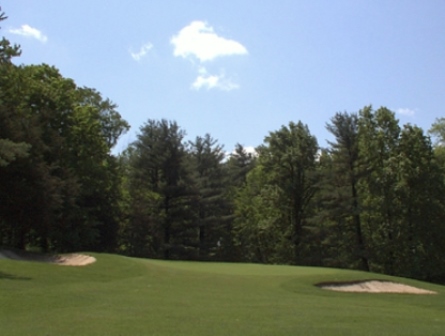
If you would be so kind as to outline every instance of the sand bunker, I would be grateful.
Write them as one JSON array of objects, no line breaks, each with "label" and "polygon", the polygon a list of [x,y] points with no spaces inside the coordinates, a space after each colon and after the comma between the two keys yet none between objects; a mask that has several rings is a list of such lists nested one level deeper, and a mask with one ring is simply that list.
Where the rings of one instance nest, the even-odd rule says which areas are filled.
[{"label": "sand bunker", "polygon": [[55,255],[51,255],[20,251],[0,250],[0,259],[7,259],[25,261],[29,261],[44,262],[51,263],[64,266],[84,266],[95,262],[96,260],[94,257],[86,255],[78,254]]},{"label": "sand bunker", "polygon": [[86,255],[78,254],[68,254],[70,255],[66,255],[58,256],[58,259],[53,262],[59,265],[72,266],[84,266],[95,262],[96,260],[94,257]]},{"label": "sand bunker", "polygon": [[380,280],[368,280],[366,281],[346,282],[328,283],[318,284],[317,286],[324,289],[336,291],[349,292],[381,293],[392,293],[415,294],[437,294],[436,292],[423,289],[398,283],[388,281]]}]

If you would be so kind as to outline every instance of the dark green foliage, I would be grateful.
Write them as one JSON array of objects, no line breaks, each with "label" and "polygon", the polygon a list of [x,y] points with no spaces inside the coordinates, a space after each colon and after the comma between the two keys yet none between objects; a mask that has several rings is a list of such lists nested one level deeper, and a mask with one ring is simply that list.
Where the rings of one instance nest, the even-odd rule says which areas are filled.
[{"label": "dark green foliage", "polygon": [[124,249],[137,250],[137,255],[141,255],[146,251],[152,251],[144,256],[161,257],[167,259],[176,258],[187,249],[186,239],[182,235],[188,232],[187,224],[191,219],[187,187],[185,183],[188,178],[185,163],[186,152],[183,143],[184,133],[175,122],[148,120],[147,124],[141,127],[138,140],[133,143],[128,153],[128,184],[131,188],[128,196],[129,209],[138,209],[137,213],[143,217],[130,215],[129,220],[124,229],[127,238],[132,230],[142,231],[142,236],[146,237],[143,244],[138,243],[138,249],[130,238],[126,240]]},{"label": "dark green foliage", "polygon": [[230,180],[230,184],[237,187],[241,187],[246,183],[247,177],[248,172],[255,166],[256,162],[256,156],[252,153],[248,153],[244,147],[240,144],[236,144],[234,152],[231,154],[227,163],[227,169],[229,170]]},{"label": "dark green foliage", "polygon": [[78,88],[72,80],[63,77],[56,68],[46,65],[15,66],[9,60],[20,53],[18,47],[11,47],[4,38],[1,52],[0,78],[0,244],[21,248],[31,245],[46,250],[66,251],[84,249],[113,251],[116,246],[119,216],[120,173],[115,158],[110,155],[111,147],[117,142],[117,137],[129,127],[109,100],[103,100],[100,94],[94,90],[86,88]]},{"label": "dark green foliage", "polygon": [[[3,37],[0,41],[0,66],[11,65],[11,59],[14,57],[20,56],[21,52],[20,47],[17,45],[11,45],[10,41]],[[8,18],[5,14],[6,13],[1,12],[1,6],[0,8],[0,23],[5,20]]]},{"label": "dark green foliage", "polygon": [[223,150],[211,136],[199,137],[185,145],[183,139],[185,134],[175,122],[149,120],[142,128],[137,140],[126,153],[125,161],[127,166],[125,187],[129,189],[125,203],[128,214],[127,220],[122,225],[122,237],[121,247],[124,252],[134,255],[170,259],[226,260],[231,253],[231,208],[227,193],[227,173],[223,163],[225,156]]},{"label": "dark green foliage", "polygon": [[[186,142],[184,132],[175,121],[149,119],[141,128],[137,138],[118,158],[111,154],[111,149],[129,126],[116,110],[117,106],[94,89],[78,87],[73,80],[63,77],[55,67],[44,65],[16,66],[10,61],[21,54],[21,49],[4,38],[0,42],[0,245],[18,248],[37,247],[43,250],[68,251],[78,250],[117,251],[133,256],[170,259],[221,260],[329,266],[359,269],[434,281],[445,281],[445,200],[445,118],[438,118],[429,132],[438,139],[434,146],[420,128],[410,125],[400,126],[393,112],[384,107],[374,110],[368,105],[357,113],[337,113],[326,126],[335,139],[324,149],[319,149],[316,139],[302,122],[292,123],[268,134],[254,155],[238,144],[231,155],[226,155],[222,146],[208,134]],[[6,18],[2,12],[0,22]]]},{"label": "dark green foliage", "polygon": [[197,238],[198,258],[202,260],[213,259],[219,260],[226,259],[231,249],[231,222],[229,201],[226,194],[227,172],[224,168],[222,163],[225,158],[225,154],[222,146],[218,145],[216,140],[212,138],[208,133],[203,137],[197,137],[194,142],[189,142],[190,169],[193,180],[192,200],[191,207],[194,214],[193,221],[193,225],[197,230]]},{"label": "dark green foliage", "polygon": [[22,158],[26,158],[29,154],[30,145],[24,142],[16,143],[8,139],[0,139],[0,168],[1,166],[5,167],[17,159]]},{"label": "dark green foliage", "polygon": [[442,262],[445,251],[442,243],[444,239],[443,215],[445,210],[443,200],[444,177],[440,159],[440,150],[433,151],[430,141],[419,128],[407,124],[401,131],[393,112],[383,107],[374,111],[368,105],[357,114],[337,113],[326,128],[336,137],[329,148],[321,152],[319,187],[315,200],[318,211],[312,220],[322,242],[321,256],[322,264],[328,266],[368,269],[385,273],[443,282],[444,275]]},{"label": "dark green foliage", "polygon": [[359,161],[358,116],[355,114],[337,113],[327,125],[327,129],[335,136],[335,142],[329,142],[331,147],[329,153],[325,153],[321,184],[322,191],[321,202],[321,210],[324,214],[324,220],[330,222],[330,232],[326,244],[335,246],[335,250],[341,257],[337,256],[335,264],[343,266],[356,263],[359,268],[369,271],[368,255],[366,247],[362,224],[358,186],[362,169]]},{"label": "dark green foliage", "polygon": [[360,110],[359,129],[359,135],[360,157],[363,163],[364,175],[360,182],[360,192],[362,196],[362,211],[363,224],[367,230],[373,269],[383,269],[385,273],[393,274],[396,260],[395,256],[397,247],[395,240],[397,236],[397,217],[401,210],[401,206],[394,194],[397,181],[396,170],[394,166],[400,132],[400,128],[393,112],[385,108],[381,108],[374,112],[370,106]]},{"label": "dark green foliage", "polygon": [[[303,263],[310,258],[308,237],[306,229],[310,211],[311,201],[315,193],[315,170],[318,147],[316,139],[310,133],[307,127],[300,122],[296,124],[291,122],[288,127],[284,126],[278,131],[270,133],[265,139],[264,144],[257,149],[259,154],[257,166],[247,180],[247,184],[242,189],[237,198],[240,219],[236,219],[239,244],[243,244],[251,247],[247,254],[260,261]],[[250,229],[245,230],[244,224]]]},{"label": "dark green foliage", "polygon": [[396,273],[405,276],[429,280],[437,280],[443,277],[444,262],[442,257],[445,250],[443,243],[445,239],[445,233],[443,229],[443,218],[445,185],[443,181],[443,173],[435,159],[431,143],[420,128],[406,124],[401,132],[396,161],[398,179],[395,193],[401,207],[398,217],[400,222],[396,242],[398,247],[397,252]]}]

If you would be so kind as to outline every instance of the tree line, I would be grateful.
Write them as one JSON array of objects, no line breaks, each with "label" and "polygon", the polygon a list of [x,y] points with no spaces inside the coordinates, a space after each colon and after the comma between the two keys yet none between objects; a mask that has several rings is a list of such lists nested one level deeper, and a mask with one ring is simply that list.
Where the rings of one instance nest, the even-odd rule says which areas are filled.
[{"label": "tree line", "polygon": [[[20,55],[20,48],[4,38],[0,42],[0,246],[25,249],[31,247],[46,251],[66,252],[80,250],[101,251],[150,258],[291,264],[359,269],[432,281],[444,281],[445,231],[445,119],[438,119],[428,134],[413,124],[400,125],[393,112],[383,106],[375,110],[369,105],[355,113],[338,112],[325,124],[333,139],[325,148],[320,147],[316,138],[302,121],[292,122],[268,134],[255,153],[249,153],[240,143],[229,156],[221,144],[209,134],[185,141],[186,132],[175,121],[150,119],[140,127],[136,140],[117,156],[110,151],[129,126],[117,110],[117,106],[94,89],[77,86],[73,80],[63,77],[55,67],[46,65],[14,65],[12,59]],[[434,135],[439,141],[433,144],[429,136]]]}]

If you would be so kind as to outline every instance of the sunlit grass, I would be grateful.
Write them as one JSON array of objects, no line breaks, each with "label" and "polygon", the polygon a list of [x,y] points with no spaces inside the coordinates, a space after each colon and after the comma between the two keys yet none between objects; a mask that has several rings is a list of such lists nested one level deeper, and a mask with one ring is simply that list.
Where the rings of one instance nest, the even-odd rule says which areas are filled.
[{"label": "sunlit grass", "polygon": [[439,295],[371,294],[338,293],[321,289],[313,285],[320,282],[366,279],[370,278],[391,279],[384,276],[359,272],[324,268],[218,263],[174,262],[128,258],[113,255],[95,254],[98,262],[84,267],[73,267],[27,262],[0,260],[0,335],[257,335],[442,335],[445,328],[445,287],[404,279],[392,279],[399,282],[436,291]]}]

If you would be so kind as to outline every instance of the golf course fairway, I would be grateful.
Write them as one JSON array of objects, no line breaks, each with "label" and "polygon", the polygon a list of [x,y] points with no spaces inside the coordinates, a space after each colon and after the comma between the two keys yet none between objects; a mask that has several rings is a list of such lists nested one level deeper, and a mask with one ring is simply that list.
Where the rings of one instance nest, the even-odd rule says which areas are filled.
[{"label": "golf course fairway", "polygon": [[[445,335],[445,287],[403,278],[395,278],[371,273],[325,268],[248,264],[167,261],[131,258],[106,254],[88,254],[96,258],[96,262],[83,266],[63,266],[49,263],[0,259],[0,335],[43,335],[47,336],[72,335]],[[360,281],[369,279],[392,281],[436,292],[428,295],[375,293],[356,293],[331,291],[320,288],[315,284],[323,283]]]}]

